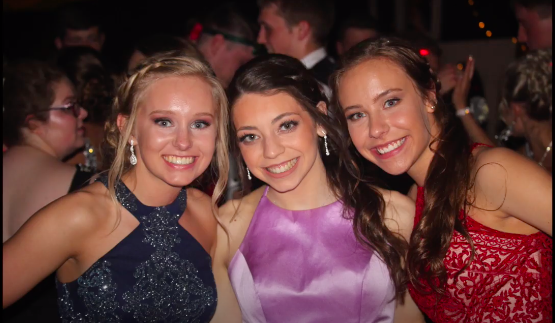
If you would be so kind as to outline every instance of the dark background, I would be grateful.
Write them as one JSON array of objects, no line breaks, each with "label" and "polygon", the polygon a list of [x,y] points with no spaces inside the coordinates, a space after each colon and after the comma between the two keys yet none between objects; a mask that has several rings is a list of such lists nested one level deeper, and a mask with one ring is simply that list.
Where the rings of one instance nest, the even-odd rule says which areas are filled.
[{"label": "dark background", "polygon": [[[104,49],[105,56],[116,66],[121,66],[131,52],[133,43],[139,38],[151,33],[164,33],[182,36],[187,36],[194,19],[224,0],[178,1],[161,0],[153,1],[114,1],[98,0],[89,2],[95,3],[102,15],[107,38]],[[8,60],[26,57],[45,57],[54,51],[53,40],[55,36],[55,8],[61,4],[72,0],[3,0],[3,53]],[[517,24],[508,0],[442,0],[441,42],[478,39],[486,39],[485,30],[491,30],[494,38],[507,38],[516,37]],[[425,28],[429,29],[431,0],[406,0],[406,29],[417,28],[413,22],[420,18]],[[396,30],[395,0],[376,0],[377,4],[379,25],[384,32],[390,33]],[[339,20],[351,11],[369,11],[369,0],[337,0],[336,5],[336,15]],[[256,0],[234,1],[255,22],[258,12]],[[486,25],[486,29],[479,29],[478,24],[482,20]]]}]

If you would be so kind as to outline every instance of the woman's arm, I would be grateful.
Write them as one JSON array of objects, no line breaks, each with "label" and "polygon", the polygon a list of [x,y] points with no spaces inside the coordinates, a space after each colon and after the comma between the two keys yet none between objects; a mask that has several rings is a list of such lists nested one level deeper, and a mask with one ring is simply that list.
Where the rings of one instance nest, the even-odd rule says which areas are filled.
[{"label": "woman's arm", "polygon": [[548,172],[534,162],[522,156],[511,150],[503,148],[484,149],[477,154],[475,167],[476,171],[475,188],[476,198],[481,200],[485,210],[499,209],[508,215],[514,217],[547,234],[552,237],[552,178]]},{"label": "woman's arm", "polygon": [[3,308],[9,306],[30,291],[33,287],[50,274],[57,270],[68,259],[77,255],[83,242],[98,225],[89,214],[86,201],[88,193],[78,192],[59,199],[46,206],[35,214],[18,230],[16,234],[3,244]]},{"label": "woman's arm", "polygon": [[[227,323],[242,322],[242,315],[228,275],[228,266],[230,259],[230,249],[228,235],[221,225],[218,225],[217,230],[217,237],[215,247],[213,250],[213,271],[217,288],[218,300],[216,311],[211,321],[215,323]],[[231,207],[231,201],[220,208],[221,219],[226,219],[230,218],[225,210]]]}]

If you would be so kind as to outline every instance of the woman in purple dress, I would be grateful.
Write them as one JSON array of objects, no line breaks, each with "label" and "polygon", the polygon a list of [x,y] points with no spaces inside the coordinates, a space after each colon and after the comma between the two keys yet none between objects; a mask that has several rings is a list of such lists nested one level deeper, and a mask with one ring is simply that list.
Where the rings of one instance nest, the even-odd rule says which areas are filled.
[{"label": "woman in purple dress", "polygon": [[[268,184],[239,200],[232,200],[219,209],[219,226],[213,269],[218,289],[218,307],[213,321],[224,322],[346,322],[417,322],[423,319],[413,302],[405,298],[405,279],[402,261],[406,246],[406,230],[410,230],[414,217],[414,203],[399,193],[379,189],[363,181],[344,143],[347,131],[339,127],[334,116],[328,114],[328,101],[320,86],[299,61],[283,55],[271,55],[251,61],[238,71],[230,88],[233,144],[240,167],[250,180],[254,176]],[[370,239],[360,239],[364,233]]]}]

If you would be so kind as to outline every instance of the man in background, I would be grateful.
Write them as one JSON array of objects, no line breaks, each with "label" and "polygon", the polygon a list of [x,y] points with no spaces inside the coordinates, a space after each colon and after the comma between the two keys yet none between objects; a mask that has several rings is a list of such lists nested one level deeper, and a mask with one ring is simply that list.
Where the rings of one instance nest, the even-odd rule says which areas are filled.
[{"label": "man in background", "polygon": [[518,41],[522,43],[526,43],[530,50],[552,48],[552,0],[513,0],[515,15],[519,23],[518,36]]},{"label": "man in background", "polygon": [[352,14],[347,18],[341,22],[339,26],[338,35],[336,43],[336,50],[338,55],[341,56],[353,46],[367,39],[371,39],[378,38],[380,35],[376,21],[369,14],[357,13],[356,14]]},{"label": "man in background", "polygon": [[253,58],[257,47],[255,26],[249,23],[247,19],[231,4],[225,4],[215,9],[208,14],[197,27],[198,31],[197,47],[214,71],[218,79],[226,89],[229,84],[237,69],[244,64]]},{"label": "man in background", "polygon": [[260,14],[258,19],[260,26],[258,37],[258,42],[266,47],[269,53],[275,53],[287,55],[298,59],[306,66],[321,83],[327,85],[329,77],[334,71],[336,67],[334,60],[328,55],[325,48],[334,20],[334,3],[330,0],[258,0]]},{"label": "man in background", "polygon": [[90,47],[100,52],[104,44],[105,36],[101,27],[100,19],[94,7],[84,3],[71,3],[62,7],[58,13],[58,26],[57,35],[54,42],[57,49],[60,50],[66,47],[77,46],[83,46]]}]

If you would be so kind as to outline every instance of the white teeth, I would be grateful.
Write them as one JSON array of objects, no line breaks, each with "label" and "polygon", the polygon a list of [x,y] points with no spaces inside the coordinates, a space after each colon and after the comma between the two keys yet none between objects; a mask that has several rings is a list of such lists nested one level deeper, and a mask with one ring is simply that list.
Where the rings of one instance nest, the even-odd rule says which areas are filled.
[{"label": "white teeth", "polygon": [[193,163],[195,159],[194,157],[187,157],[169,156],[163,156],[164,159],[169,162],[173,164],[180,165],[188,165]]},{"label": "white teeth", "polygon": [[383,155],[384,154],[389,152],[399,147],[404,143],[405,139],[406,138],[403,138],[393,143],[390,143],[387,147],[383,148],[377,148],[378,153]]},{"label": "white teeth", "polygon": [[292,160],[283,165],[276,167],[269,167],[266,169],[272,173],[277,174],[279,174],[285,172],[291,169],[296,163],[298,159],[299,158],[296,158]]}]

